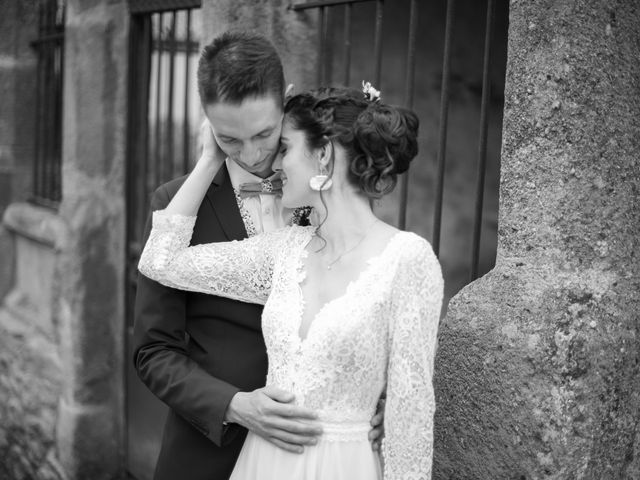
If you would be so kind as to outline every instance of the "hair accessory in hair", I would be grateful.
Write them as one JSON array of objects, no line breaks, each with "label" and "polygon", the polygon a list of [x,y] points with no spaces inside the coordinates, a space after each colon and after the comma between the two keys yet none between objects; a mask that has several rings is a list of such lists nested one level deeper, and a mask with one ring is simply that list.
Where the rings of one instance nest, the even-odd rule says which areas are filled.
[{"label": "hair accessory in hair", "polygon": [[362,83],[362,89],[365,99],[371,102],[379,102],[381,97],[380,96],[381,92],[373,87],[371,83],[363,80]]}]

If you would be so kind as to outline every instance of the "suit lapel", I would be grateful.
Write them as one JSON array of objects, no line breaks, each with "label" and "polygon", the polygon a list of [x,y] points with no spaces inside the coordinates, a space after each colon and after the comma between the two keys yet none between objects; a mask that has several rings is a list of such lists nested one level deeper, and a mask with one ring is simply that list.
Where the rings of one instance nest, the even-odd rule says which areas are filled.
[{"label": "suit lapel", "polygon": [[214,178],[214,179],[206,195],[206,199],[214,212],[228,240],[239,240],[247,238],[247,234],[244,223],[240,214],[231,182],[226,165],[224,163]]}]

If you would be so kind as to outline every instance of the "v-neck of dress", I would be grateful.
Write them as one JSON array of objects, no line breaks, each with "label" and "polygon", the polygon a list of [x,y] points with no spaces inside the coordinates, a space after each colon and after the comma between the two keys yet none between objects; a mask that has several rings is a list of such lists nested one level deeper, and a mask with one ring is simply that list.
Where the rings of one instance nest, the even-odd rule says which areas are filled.
[{"label": "v-neck of dress", "polygon": [[306,301],[303,294],[301,286],[302,281],[306,278],[306,270],[304,266],[304,260],[308,255],[307,247],[313,236],[313,234],[303,243],[298,256],[297,268],[298,270],[296,278],[300,303],[300,308],[298,312],[298,317],[295,323],[295,330],[294,334],[297,341],[300,346],[304,345],[309,337],[316,323],[317,318],[330,306],[347,297],[353,288],[365,278],[373,268],[373,265],[380,261],[384,257],[391,246],[400,235],[405,232],[400,230],[394,233],[389,239],[381,252],[366,260],[366,265],[353,280],[348,283],[343,293],[324,303],[313,316],[304,337],[301,336],[300,331],[302,324],[303,317],[306,307]]}]

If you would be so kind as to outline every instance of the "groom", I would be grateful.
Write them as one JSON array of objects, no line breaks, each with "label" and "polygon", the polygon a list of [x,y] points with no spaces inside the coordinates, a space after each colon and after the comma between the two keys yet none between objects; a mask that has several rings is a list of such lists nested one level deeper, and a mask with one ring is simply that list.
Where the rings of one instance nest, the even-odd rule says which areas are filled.
[{"label": "groom", "polygon": [[[134,364],[140,378],[154,394],[170,407],[154,478],[158,480],[220,480],[229,478],[248,429],[286,450],[297,452],[315,443],[322,429],[315,422],[316,412],[296,405],[292,394],[272,386],[264,387],[267,369],[267,356],[260,326],[261,306],[203,294],[183,292],[165,287],[143,276],[139,276],[136,300],[134,334]],[[291,221],[291,212],[283,210],[278,192],[278,180],[272,177],[271,166],[278,149],[283,113],[284,77],[280,58],[269,41],[259,35],[227,32],[205,47],[198,66],[198,87],[201,101],[215,137],[214,143],[210,131],[205,132],[203,155],[223,154],[227,160],[214,179],[199,210],[191,243],[196,244],[240,239],[281,228]],[[151,210],[164,209],[184,180],[183,176],[159,187],[151,199]],[[381,432],[378,427],[369,434],[374,442]],[[381,425],[381,414],[372,418],[372,425]],[[148,221],[146,236],[151,228]]]}]

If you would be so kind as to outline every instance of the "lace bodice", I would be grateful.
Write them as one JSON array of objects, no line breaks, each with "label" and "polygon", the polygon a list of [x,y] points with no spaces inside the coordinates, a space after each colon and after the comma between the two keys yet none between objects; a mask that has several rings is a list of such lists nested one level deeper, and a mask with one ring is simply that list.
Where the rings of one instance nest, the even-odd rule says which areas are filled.
[{"label": "lace bodice", "polygon": [[[383,443],[384,479],[430,479],[433,438],[433,416],[435,409],[432,381],[436,337],[443,292],[443,282],[438,262],[428,242],[413,233],[399,232],[390,241],[382,253],[371,260],[358,278],[349,284],[344,294],[328,303],[317,313],[304,340],[298,334],[304,306],[300,284],[304,279],[303,262],[307,245],[314,233],[313,227],[291,227],[239,241],[189,246],[195,217],[169,216],[160,211],[153,214],[153,228],[140,260],[139,270],[145,275],[169,287],[219,295],[247,302],[265,304],[262,325],[269,361],[267,384],[274,384],[295,394],[298,403],[317,410],[322,420],[337,425],[368,423],[375,412],[377,401],[386,388],[385,437]],[[342,440],[348,440],[350,429],[338,429],[331,434]]]}]

